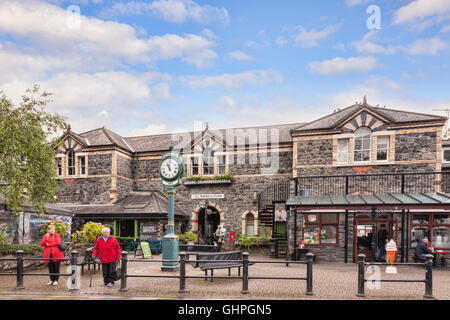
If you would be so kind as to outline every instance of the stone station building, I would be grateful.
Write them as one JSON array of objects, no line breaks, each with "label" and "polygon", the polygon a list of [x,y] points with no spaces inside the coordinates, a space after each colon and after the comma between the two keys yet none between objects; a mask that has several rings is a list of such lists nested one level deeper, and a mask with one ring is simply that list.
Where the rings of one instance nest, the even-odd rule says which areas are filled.
[{"label": "stone station building", "polygon": [[[375,183],[367,184],[371,174],[426,173],[433,179],[429,189],[420,192],[445,192],[440,186],[444,176],[436,173],[441,173],[444,156],[443,151],[442,130],[447,118],[438,116],[370,106],[364,101],[311,122],[257,127],[211,130],[207,126],[203,131],[135,137],[123,137],[105,128],[100,128],[79,134],[70,130],[62,137],[63,145],[56,150],[55,168],[59,177],[60,189],[57,206],[74,213],[74,221],[93,220],[109,224],[118,238],[159,239],[162,235],[162,227],[167,219],[167,199],[158,172],[161,155],[168,151],[171,139],[184,159],[186,170],[182,185],[176,191],[176,233],[190,231],[203,234],[208,242],[219,223],[227,229],[225,243],[230,246],[230,235],[265,235],[278,238],[281,249],[288,243],[285,254],[293,254],[300,240],[306,242],[321,261],[352,261],[358,252],[362,252],[361,239],[384,225],[402,248],[413,249],[412,239],[429,236],[435,241],[439,238],[442,248],[450,248],[448,237],[450,222],[445,203],[437,209],[426,207],[407,210],[382,209],[373,222],[367,208],[324,208],[315,203],[316,208],[305,208],[302,197],[308,198],[341,195],[349,196],[387,194],[397,194],[398,180],[381,176]],[[422,185],[424,180],[407,180],[414,186]],[[331,176],[349,177],[349,184]],[[318,175],[322,180],[306,178]]]}]

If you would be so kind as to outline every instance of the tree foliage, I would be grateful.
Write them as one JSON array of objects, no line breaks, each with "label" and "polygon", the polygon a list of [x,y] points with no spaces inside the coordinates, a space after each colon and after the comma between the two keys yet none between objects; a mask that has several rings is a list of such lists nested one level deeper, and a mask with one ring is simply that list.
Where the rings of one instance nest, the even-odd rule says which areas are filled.
[{"label": "tree foliage", "polygon": [[20,105],[16,105],[0,90],[0,192],[5,196],[8,207],[15,215],[21,212],[25,203],[29,203],[40,217],[44,214],[46,203],[53,202],[58,190],[57,176],[54,166],[55,150],[57,135],[66,130],[67,126],[64,118],[57,114],[51,114],[44,109],[51,101],[47,98],[51,95],[46,92],[40,92],[40,88],[36,85],[32,89],[28,89],[22,99]]}]

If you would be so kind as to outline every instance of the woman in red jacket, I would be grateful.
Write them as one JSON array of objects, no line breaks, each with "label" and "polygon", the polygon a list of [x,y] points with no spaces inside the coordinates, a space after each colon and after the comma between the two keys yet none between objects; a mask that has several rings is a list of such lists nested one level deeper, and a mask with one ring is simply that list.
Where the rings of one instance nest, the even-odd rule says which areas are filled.
[{"label": "woman in red jacket", "polygon": [[[64,254],[60,251],[58,247],[61,243],[61,236],[55,232],[55,225],[49,225],[47,233],[43,237],[40,245],[45,248],[43,258],[46,259],[52,259],[50,258],[60,259],[64,258]],[[43,263],[48,263],[49,273],[60,273],[60,260],[44,260]],[[58,285],[59,275],[50,275],[50,279],[51,281],[46,284],[48,285],[54,285],[54,286]]]},{"label": "woman in red jacket", "polygon": [[102,236],[97,239],[93,252],[92,257],[98,256],[102,264],[102,268],[104,281],[100,285],[110,287],[114,286],[114,282],[116,277],[116,261],[121,258],[121,250],[119,244],[117,240],[114,236],[110,235],[110,229],[106,227],[102,229]]}]

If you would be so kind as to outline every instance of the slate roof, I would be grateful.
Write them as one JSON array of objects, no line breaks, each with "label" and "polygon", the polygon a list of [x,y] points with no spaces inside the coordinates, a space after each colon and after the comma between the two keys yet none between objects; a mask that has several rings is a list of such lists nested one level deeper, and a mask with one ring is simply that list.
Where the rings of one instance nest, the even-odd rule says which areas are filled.
[{"label": "slate roof", "polygon": [[[85,205],[69,204],[57,204],[58,208],[63,208],[69,210],[78,215],[85,214],[94,214],[99,215],[106,214],[126,214],[128,215],[133,214],[137,215],[142,214],[152,214],[167,215],[168,211],[168,198],[159,191],[136,191],[130,193],[127,197],[113,204],[89,204]],[[175,205],[175,215],[188,217],[187,213],[179,207]]]},{"label": "slate roof", "polygon": [[271,140],[271,129],[279,130],[279,143],[289,142],[293,141],[289,131],[305,123],[294,123],[288,124],[265,126],[225,129],[201,131],[201,132],[170,133],[166,134],[132,137],[123,137],[105,128],[100,128],[80,134],[78,135],[87,141],[86,145],[91,147],[96,146],[112,146],[116,145],[128,151],[134,152],[165,151],[169,149],[171,137],[175,139],[173,142],[176,146],[179,142],[184,142],[189,143],[208,131],[212,136],[216,135],[222,139],[227,143],[231,145],[235,145],[239,142],[237,138],[232,141],[226,141],[228,130],[234,130],[237,134],[242,130],[244,134],[254,131],[257,137],[262,130],[266,130],[265,137],[266,135],[268,144]]},{"label": "slate roof", "polygon": [[365,103],[363,104],[356,104],[311,122],[305,125],[296,128],[291,132],[297,132],[315,130],[333,129],[344,120],[354,114],[357,114],[361,109],[365,108],[386,118],[393,123],[410,123],[417,122],[438,121],[447,120],[446,117],[427,114],[383,108],[378,107],[374,107]]}]

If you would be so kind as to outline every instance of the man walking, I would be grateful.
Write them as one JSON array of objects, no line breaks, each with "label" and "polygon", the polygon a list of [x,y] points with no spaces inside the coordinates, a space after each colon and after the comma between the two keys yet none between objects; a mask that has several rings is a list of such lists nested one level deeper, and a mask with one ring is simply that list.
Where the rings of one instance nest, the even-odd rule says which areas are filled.
[{"label": "man walking", "polygon": [[121,249],[118,242],[114,236],[110,235],[110,229],[106,227],[102,229],[102,236],[98,238],[95,244],[93,252],[92,257],[98,256],[102,264],[102,268],[104,281],[101,285],[110,287],[114,286],[114,282],[116,277],[116,261],[121,258]]}]

